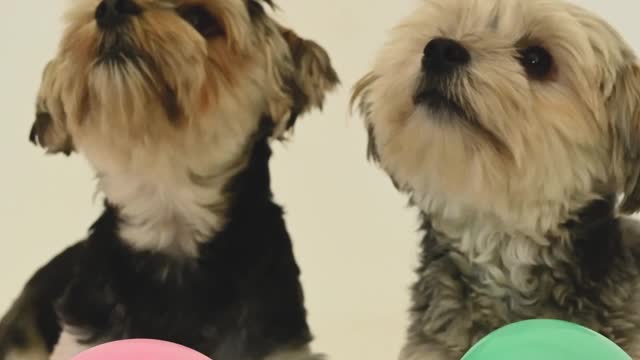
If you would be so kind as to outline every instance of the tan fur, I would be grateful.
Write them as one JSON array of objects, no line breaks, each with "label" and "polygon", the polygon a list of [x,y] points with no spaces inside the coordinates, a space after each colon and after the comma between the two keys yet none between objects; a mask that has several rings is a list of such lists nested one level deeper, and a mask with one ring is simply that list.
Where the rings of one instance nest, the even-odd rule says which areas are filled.
[{"label": "tan fur", "polygon": [[[136,61],[127,58],[115,66],[101,62],[99,49],[111,46],[116,40],[97,26],[94,16],[99,0],[82,0],[75,3],[66,15],[67,26],[56,57],[46,69],[38,98],[38,116],[31,137],[52,153],[77,151],[87,158],[98,174],[99,188],[113,204],[119,206],[128,223],[122,226],[121,232],[134,248],[159,250],[178,255],[195,255],[199,244],[225,223],[225,202],[224,185],[243,165],[251,137],[257,131],[260,118],[267,116],[275,122],[274,138],[279,138],[289,128],[291,117],[321,106],[326,92],[338,83],[326,52],[315,43],[301,39],[290,30],[285,29],[266,14],[256,21],[251,18],[244,0],[190,0],[176,1],[136,0],[143,12],[131,20],[127,29],[128,45],[143,56]],[[201,5],[208,9],[224,28],[224,35],[205,39],[175,11],[190,5]],[[304,94],[304,101],[300,101],[298,94]]]},{"label": "tan fur", "polygon": [[102,344],[97,343],[87,344],[82,342],[82,337],[76,336],[71,332],[64,328],[57,343],[53,353],[48,357],[48,360],[68,360],[72,359],[76,356],[85,351],[95,347]]},{"label": "tan fur", "polygon": [[25,359],[32,360],[51,360],[48,355],[47,352],[42,349],[30,348],[24,351],[18,350],[13,350],[5,356],[5,360],[21,360]]},{"label": "tan fur", "polygon": [[286,349],[270,355],[264,360],[324,360],[326,359],[324,355],[312,353],[308,346],[298,348]]},{"label": "tan fur", "polygon": [[[622,76],[625,69],[636,68],[633,52],[608,25],[591,14],[560,0],[512,1],[437,0],[426,3],[394,30],[369,74],[355,86],[354,101],[360,99],[366,108],[366,122],[372,128],[382,166],[404,187],[415,194],[423,209],[437,209],[453,213],[463,212],[490,215],[498,222],[528,233],[543,233],[551,230],[558,219],[566,218],[568,209],[597,196],[593,189],[603,187],[622,193],[626,190],[620,182],[633,169],[625,169],[623,175],[610,165],[622,161],[617,157],[631,156],[628,150],[620,148],[623,134],[633,134],[640,120],[635,114],[611,114],[616,112],[636,110],[634,93],[640,86],[640,82]],[[429,38],[444,35],[460,41],[472,53],[473,63],[450,91],[473,110],[486,133],[463,125],[461,121],[433,118],[439,116],[413,104],[412,98],[420,76],[420,61],[423,49]],[[549,82],[528,82],[516,58],[516,44],[522,40],[544,44],[554,55],[558,69],[557,78]],[[496,29],[486,29],[497,12],[499,20]],[[610,93],[621,86],[625,86],[622,97]],[[433,23],[425,19],[439,19]]]}]

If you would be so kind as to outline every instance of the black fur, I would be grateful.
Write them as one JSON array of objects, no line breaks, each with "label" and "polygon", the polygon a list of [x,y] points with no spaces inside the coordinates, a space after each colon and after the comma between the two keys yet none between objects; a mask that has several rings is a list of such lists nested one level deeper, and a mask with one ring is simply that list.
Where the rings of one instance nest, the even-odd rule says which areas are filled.
[{"label": "black fur", "polygon": [[[294,259],[291,242],[284,223],[282,209],[272,201],[268,163],[271,153],[268,143],[271,119],[264,119],[264,124],[251,151],[249,164],[227,187],[231,200],[227,226],[200,248],[200,256],[195,260],[182,260],[147,252],[132,252],[118,236],[119,213],[117,208],[107,204],[104,212],[91,228],[89,238],[74,248],[74,274],[62,296],[41,296],[46,302],[58,297],[57,311],[65,323],[86,330],[86,340],[91,343],[127,338],[151,338],[170,341],[190,347],[218,360],[245,360],[260,359],[278,349],[306,345],[312,338],[307,323],[302,289],[299,279],[299,269]],[[48,264],[47,273],[70,267],[67,261],[64,265]],[[48,286],[42,276],[35,285]],[[63,289],[62,284],[51,284],[55,289]],[[50,318],[46,326],[54,324]]]},{"label": "black fur", "polygon": [[[4,358],[6,352],[10,347],[24,348],[28,347],[31,340],[29,332],[34,330],[30,327],[35,327],[45,346],[47,351],[51,352],[58,341],[61,329],[58,323],[52,299],[60,298],[66,286],[72,277],[76,262],[80,257],[84,242],[80,242],[68,248],[51,260],[48,264],[37,271],[27,283],[23,292],[23,296],[14,305],[16,312],[4,318],[0,324],[0,359]],[[22,317],[29,320],[12,322],[13,319]]]},{"label": "black fur", "polygon": [[[247,0],[246,3],[247,9],[249,13],[251,19],[255,21],[255,20],[260,19],[266,15],[264,8],[261,2],[257,0]],[[269,6],[271,7],[275,6],[269,1],[264,2]]]},{"label": "black fur", "polygon": [[[82,249],[84,243],[78,243],[66,249],[52,260],[48,265],[37,272],[35,276],[26,286],[37,288],[37,292],[34,297],[37,311],[35,317],[37,326],[41,329],[46,346],[49,351],[52,351],[59,338],[60,326],[57,321],[57,316],[53,304],[47,299],[54,299],[60,297],[69,278],[72,276],[74,268],[74,261],[80,256]],[[39,283],[46,286],[39,287]]]},{"label": "black fur", "polygon": [[367,125],[367,140],[368,138],[367,147],[367,158],[372,161],[377,162],[381,161],[380,160],[380,156],[377,147],[374,131],[373,126],[369,125]]},{"label": "black fur", "polygon": [[578,212],[576,219],[566,224],[566,226],[572,234],[575,251],[580,267],[591,281],[598,282],[606,278],[615,261],[622,257],[622,234],[619,221],[615,216],[615,197],[612,196],[601,200],[595,200]]}]

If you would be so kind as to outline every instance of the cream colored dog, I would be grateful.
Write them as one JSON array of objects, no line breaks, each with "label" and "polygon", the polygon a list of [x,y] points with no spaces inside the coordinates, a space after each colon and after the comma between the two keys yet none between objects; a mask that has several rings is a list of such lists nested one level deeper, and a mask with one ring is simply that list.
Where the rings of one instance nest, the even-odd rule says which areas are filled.
[{"label": "cream colored dog", "polygon": [[355,88],[354,101],[359,102],[370,134],[370,154],[423,214],[425,234],[417,280],[413,290],[412,322],[402,360],[458,360],[471,346],[494,329],[516,321],[533,318],[553,318],[569,320],[590,327],[622,346],[635,359],[640,359],[640,314],[637,309],[640,293],[640,239],[635,221],[623,216],[640,209],[640,71],[635,54],[615,30],[594,14],[561,0],[429,0],[396,28],[370,71]]}]

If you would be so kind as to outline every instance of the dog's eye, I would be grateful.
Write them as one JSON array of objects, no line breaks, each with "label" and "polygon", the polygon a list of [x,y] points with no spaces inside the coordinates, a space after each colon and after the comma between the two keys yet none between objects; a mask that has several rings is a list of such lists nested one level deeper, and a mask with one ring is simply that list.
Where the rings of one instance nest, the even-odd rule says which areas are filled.
[{"label": "dog's eye", "polygon": [[520,51],[519,59],[528,76],[535,79],[544,79],[551,73],[553,66],[553,59],[550,53],[542,47],[538,46],[532,46]]},{"label": "dog's eye", "polygon": [[178,14],[186,21],[194,27],[203,37],[208,38],[224,35],[224,29],[214,16],[203,6],[190,6],[178,9]]}]

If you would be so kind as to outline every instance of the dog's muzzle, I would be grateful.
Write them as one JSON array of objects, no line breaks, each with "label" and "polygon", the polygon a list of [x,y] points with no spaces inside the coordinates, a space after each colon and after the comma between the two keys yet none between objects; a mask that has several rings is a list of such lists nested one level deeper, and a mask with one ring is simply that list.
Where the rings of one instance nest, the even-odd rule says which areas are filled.
[{"label": "dog's muzzle", "polygon": [[95,19],[99,28],[103,30],[109,30],[124,24],[128,22],[131,18],[141,14],[142,10],[133,0],[102,0],[96,9],[95,14]]},{"label": "dog's muzzle", "polygon": [[128,25],[133,19],[141,14],[143,10],[132,0],[102,0],[97,7],[95,11],[95,19],[98,26],[102,33],[97,47],[98,59],[97,64],[101,65],[105,63],[111,64],[118,63],[123,63],[141,58],[141,52],[136,48],[129,32],[130,27]]},{"label": "dog's muzzle", "polygon": [[445,38],[435,38],[428,43],[424,49],[422,61],[422,78],[414,97],[414,101],[416,105],[424,105],[435,111],[451,111],[459,115],[466,115],[466,113],[461,105],[451,95],[450,84],[455,73],[471,61],[471,57],[468,51],[459,43],[453,40]]}]

